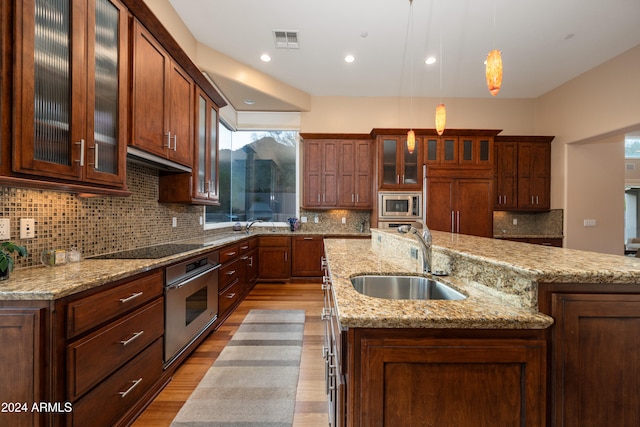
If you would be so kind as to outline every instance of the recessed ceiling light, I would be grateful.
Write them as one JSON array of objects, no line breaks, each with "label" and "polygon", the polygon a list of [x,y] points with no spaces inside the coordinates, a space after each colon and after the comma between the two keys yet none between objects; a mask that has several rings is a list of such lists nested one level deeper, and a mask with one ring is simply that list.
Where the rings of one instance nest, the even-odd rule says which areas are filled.
[{"label": "recessed ceiling light", "polygon": [[346,57],[345,55],[344,61],[348,63],[351,63],[355,61],[355,57],[352,55],[347,55]]},{"label": "recessed ceiling light", "polygon": [[425,60],[425,64],[430,65],[431,65],[437,62],[437,59],[435,57],[431,56]]},{"label": "recessed ceiling light", "polygon": [[264,53],[266,54],[262,54],[260,58],[263,62],[270,62],[272,58],[268,54]]},{"label": "recessed ceiling light", "polygon": [[251,99],[248,99],[244,100],[244,103],[248,105],[252,105],[255,104],[255,101]]}]

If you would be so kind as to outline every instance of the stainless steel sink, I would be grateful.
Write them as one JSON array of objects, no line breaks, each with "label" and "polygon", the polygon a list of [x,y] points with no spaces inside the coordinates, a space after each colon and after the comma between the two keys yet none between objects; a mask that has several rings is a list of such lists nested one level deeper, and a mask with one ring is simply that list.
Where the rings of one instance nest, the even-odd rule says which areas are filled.
[{"label": "stainless steel sink", "polygon": [[351,282],[353,286],[359,293],[373,297],[389,299],[414,299],[447,300],[462,300],[467,298],[465,295],[443,283],[426,277],[416,276],[369,275],[351,277]]}]

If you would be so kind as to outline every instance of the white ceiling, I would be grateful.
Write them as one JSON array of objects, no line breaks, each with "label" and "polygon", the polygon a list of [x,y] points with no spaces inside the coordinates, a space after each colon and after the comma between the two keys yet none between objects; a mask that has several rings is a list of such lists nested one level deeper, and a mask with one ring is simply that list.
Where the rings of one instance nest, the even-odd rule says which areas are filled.
[{"label": "white ceiling", "polygon": [[[409,0],[169,0],[199,42],[283,83],[314,96],[390,96],[491,98],[485,82],[483,61],[488,51],[495,48],[502,51],[504,76],[499,98],[535,98],[640,43],[640,0],[414,0],[411,7]],[[294,110],[292,106],[260,93],[255,93],[242,81],[218,77],[213,70],[206,70],[237,111]],[[298,50],[276,49],[272,30],[292,30],[298,32],[299,46]],[[435,65],[428,66],[423,62],[429,54],[439,58]],[[343,61],[346,54],[354,54],[356,61],[348,65]],[[272,56],[272,61],[266,64],[259,59],[264,52]],[[249,107],[240,101],[254,97],[257,103]],[[406,31],[412,20],[413,32]]]}]

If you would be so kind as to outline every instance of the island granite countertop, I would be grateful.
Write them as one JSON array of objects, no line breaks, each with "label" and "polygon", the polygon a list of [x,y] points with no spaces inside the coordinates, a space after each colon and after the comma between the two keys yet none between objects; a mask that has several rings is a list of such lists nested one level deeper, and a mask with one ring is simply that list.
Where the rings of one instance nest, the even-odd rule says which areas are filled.
[{"label": "island granite countertop", "polygon": [[543,246],[433,231],[433,269],[440,269],[452,274],[437,279],[448,284],[467,295],[468,299],[457,301],[420,300],[392,300],[369,297],[358,293],[349,282],[351,277],[362,274],[414,274],[420,271],[421,261],[412,258],[404,245],[419,248],[417,240],[411,236],[381,229],[372,231],[372,241],[325,238],[325,249],[340,323],[343,328],[452,328],[475,329],[543,329],[554,323],[551,317],[537,311],[537,285],[544,282],[555,283],[604,283],[631,284],[640,282],[640,261],[627,257]]}]

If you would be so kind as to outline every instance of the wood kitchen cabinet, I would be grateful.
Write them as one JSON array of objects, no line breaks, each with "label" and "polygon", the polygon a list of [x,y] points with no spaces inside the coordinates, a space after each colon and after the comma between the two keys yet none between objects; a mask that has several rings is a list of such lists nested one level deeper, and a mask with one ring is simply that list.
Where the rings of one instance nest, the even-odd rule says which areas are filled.
[{"label": "wood kitchen cabinet", "polygon": [[219,204],[218,183],[218,110],[216,105],[201,88],[196,87],[195,106],[195,120],[196,138],[194,146],[193,167],[191,173],[161,173],[159,180],[159,202],[164,203],[182,203],[204,205],[215,205]]},{"label": "wood kitchen cabinet", "polygon": [[303,277],[307,278],[314,277],[322,277],[323,273],[322,266],[322,259],[324,252],[323,235],[315,235],[313,236],[295,236],[291,237],[291,250],[292,254],[291,277]]},{"label": "wood kitchen cabinet", "polygon": [[[466,165],[491,167],[494,161],[493,146],[493,131],[489,131],[491,136],[462,135],[444,136],[424,136],[425,165],[433,165]],[[479,133],[482,131],[475,131]]]},{"label": "wood kitchen cabinet", "polygon": [[545,211],[550,209],[550,177],[551,143],[554,137],[546,136],[497,136],[495,143],[496,168],[495,173],[495,193],[494,210]]},{"label": "wood kitchen cabinet", "polygon": [[131,104],[132,108],[132,137],[129,145],[189,168],[193,165],[194,81],[171,57],[154,37],[138,20],[134,19],[132,28],[133,52]]},{"label": "wood kitchen cabinet", "polygon": [[0,400],[3,406],[0,415],[0,425],[20,427],[28,427],[38,425],[46,425],[45,415],[31,410],[33,402],[46,401],[45,389],[47,382],[45,372],[46,351],[45,346],[44,316],[46,312],[44,308],[30,307],[1,307],[0,312],[0,341],[4,344],[0,350],[0,361],[4,367],[0,384]]},{"label": "wood kitchen cabinet", "polygon": [[304,140],[304,168],[303,183],[304,187],[303,200],[304,207],[309,208],[336,208],[338,201],[338,175],[339,171],[338,166],[338,152],[339,140]]},{"label": "wood kitchen cabinet", "polygon": [[259,281],[288,281],[291,276],[291,238],[288,236],[258,236],[259,244],[258,250],[259,252]]},{"label": "wood kitchen cabinet", "polygon": [[550,388],[550,414],[548,426],[593,427],[606,425],[625,426],[640,426],[640,413],[638,406],[640,395],[640,346],[638,342],[638,332],[640,328],[640,287],[636,285],[621,285],[541,284],[539,295],[540,310],[552,316],[554,320],[550,335],[551,339],[550,359],[551,363]]},{"label": "wood kitchen cabinet", "polygon": [[373,151],[373,143],[368,134],[301,134],[303,141],[303,207],[315,209],[333,209],[337,208],[352,209],[372,209]]},{"label": "wood kitchen cabinet", "polygon": [[12,162],[12,171],[16,177],[55,181],[66,181],[98,187],[103,186],[124,189],[126,168],[126,146],[128,126],[129,55],[128,10],[117,0],[78,0],[55,2],[36,0],[15,1],[14,33],[15,37],[14,90]]},{"label": "wood kitchen cabinet", "polygon": [[493,237],[493,227],[492,180],[485,178],[463,178],[438,176],[436,177],[427,177],[426,184],[427,207],[426,218],[427,225],[430,229],[486,237]]},{"label": "wood kitchen cabinet", "polygon": [[406,133],[402,136],[381,135],[376,137],[376,141],[378,148],[378,188],[382,190],[422,190],[422,138],[416,136],[416,145],[413,153],[409,152],[406,142]]},{"label": "wood kitchen cabinet", "polygon": [[383,425],[395,426],[406,425],[427,425],[469,427],[496,425],[505,426],[544,426],[546,403],[545,385],[546,375],[546,344],[536,331],[456,331],[420,330],[380,330],[354,329],[347,331],[347,344],[358,351],[349,351],[348,366],[353,367],[347,375],[348,425],[360,426]]}]

